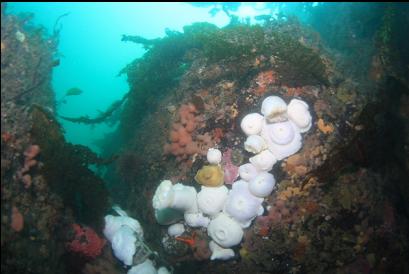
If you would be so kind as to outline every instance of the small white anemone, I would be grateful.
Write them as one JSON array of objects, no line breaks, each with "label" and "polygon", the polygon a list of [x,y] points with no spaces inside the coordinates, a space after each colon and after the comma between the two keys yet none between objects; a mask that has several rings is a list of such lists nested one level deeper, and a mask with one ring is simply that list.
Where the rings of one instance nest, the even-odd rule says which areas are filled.
[{"label": "small white anemone", "polygon": [[139,235],[139,237],[143,238],[143,230],[139,222],[136,220],[130,217],[126,216],[118,216],[109,215],[105,216],[105,224],[103,232],[105,237],[111,242],[113,238],[117,231],[123,226],[127,226]]},{"label": "small white anemone", "polygon": [[222,156],[222,154],[220,150],[215,148],[209,148],[207,154],[207,160],[210,164],[217,165],[221,162]]},{"label": "small white anemone", "polygon": [[265,140],[268,146],[268,150],[274,155],[277,160],[281,160],[294,154],[302,147],[302,138],[298,127],[291,121],[284,122],[271,124],[264,124],[263,129],[261,135]]},{"label": "small white anemone", "polygon": [[277,122],[279,123],[267,124],[266,125],[263,129],[265,129],[267,134],[270,140],[279,145],[285,145],[289,143],[294,139],[295,133],[291,123],[287,122]]},{"label": "small white anemone", "polygon": [[287,109],[287,105],[283,99],[277,96],[269,96],[263,100],[261,109],[261,113],[264,115],[267,122],[272,123],[283,121],[287,120],[286,113]]},{"label": "small white anemone", "polygon": [[255,166],[251,163],[246,163],[248,164],[241,165],[239,168],[239,174],[242,180],[249,181],[256,177],[259,173],[259,172]]},{"label": "small white anemone", "polygon": [[114,254],[117,258],[127,265],[132,265],[133,261],[133,257],[136,251],[136,247],[135,245],[137,240],[143,240],[143,231],[140,223],[136,220],[130,217],[118,206],[114,206],[113,209],[121,216],[117,216],[109,215],[105,216],[105,226],[103,231],[104,235],[111,243]]},{"label": "small white anemone", "polygon": [[222,260],[227,260],[235,256],[233,249],[227,249],[223,248],[213,241],[210,241],[209,244],[209,249],[211,250],[212,254],[210,259],[213,260],[217,259]]},{"label": "small white anemone", "polygon": [[137,239],[134,231],[130,227],[126,226],[122,226],[114,235],[111,242],[112,248],[114,252],[115,257],[127,265],[133,265],[133,257],[136,251],[136,243]]},{"label": "small white anemone", "polygon": [[258,170],[265,171],[270,171],[274,165],[276,163],[277,159],[269,150],[265,150],[260,153],[254,156],[249,159],[250,163],[252,163]]},{"label": "small white anemone", "polygon": [[299,128],[301,133],[303,133],[307,131],[311,128],[312,124],[312,119],[311,115],[309,111],[309,107],[307,103],[301,100],[297,99],[292,99],[289,104],[287,110],[287,114],[289,119],[294,122],[294,124],[298,126]]},{"label": "small white anemone", "polygon": [[252,221],[256,216],[261,215],[264,211],[262,204],[263,200],[262,198],[259,198],[250,193],[248,183],[242,180],[239,180],[232,185],[232,189],[229,194],[229,195],[225,204],[224,212],[226,213],[239,223],[243,228],[249,227]]},{"label": "small white anemone", "polygon": [[254,195],[261,198],[264,198],[270,195],[274,187],[276,182],[274,176],[270,173],[265,172],[261,172],[261,173],[254,178],[254,179],[249,182],[249,191]]},{"label": "small white anemone", "polygon": [[197,212],[199,213],[185,213],[184,216],[186,224],[191,227],[206,227],[209,225],[210,219],[207,217],[203,216],[203,213]]},{"label": "small white anemone", "polygon": [[170,225],[168,228],[168,234],[169,236],[174,237],[179,236],[183,234],[185,230],[184,225],[180,223],[178,223],[176,224]]},{"label": "small white anemone", "polygon": [[165,180],[160,183],[160,184],[156,189],[152,201],[153,205],[153,209],[154,208],[158,210],[166,208],[170,206],[171,197],[170,197],[172,193],[171,191],[173,186],[172,182],[169,180]]},{"label": "small white anemone", "polygon": [[193,213],[198,211],[197,204],[197,193],[194,187],[188,186],[179,183],[174,185],[172,190],[174,194],[173,195],[173,199],[170,205],[171,208],[180,209],[178,210],[183,210],[188,213]]},{"label": "small white anemone", "polygon": [[256,154],[259,153],[267,148],[267,146],[264,140],[261,136],[257,135],[252,135],[248,136],[244,144],[244,147],[246,151]]},{"label": "small white anemone", "polygon": [[178,209],[190,213],[197,212],[197,193],[194,187],[188,186],[184,186],[183,184],[179,184],[172,185],[171,181],[167,180],[161,182],[161,183],[156,190],[153,199],[153,207],[157,210],[168,208]]},{"label": "small white anemone", "polygon": [[240,243],[242,239],[243,235],[243,230],[240,225],[226,214],[222,212],[218,214],[216,218],[211,221],[209,225],[207,230],[209,235],[212,239],[214,241],[219,245],[226,248],[234,246]]},{"label": "small white anemone", "polygon": [[240,123],[241,128],[246,135],[256,135],[260,133],[262,128],[264,117],[258,113],[251,113],[247,115],[242,119],[241,124]]},{"label": "small white anemone", "polygon": [[228,188],[223,185],[219,187],[210,187],[202,186],[200,191],[197,196],[197,200],[198,206],[200,211],[210,216],[214,216],[222,210],[228,195]]}]

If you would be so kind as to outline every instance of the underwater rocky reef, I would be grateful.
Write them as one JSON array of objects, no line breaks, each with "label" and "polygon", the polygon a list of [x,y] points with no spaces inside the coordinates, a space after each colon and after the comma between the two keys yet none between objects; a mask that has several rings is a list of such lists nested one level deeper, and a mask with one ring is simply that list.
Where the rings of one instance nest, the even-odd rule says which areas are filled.
[{"label": "underwater rocky reef", "polygon": [[50,85],[52,67],[59,65],[55,55],[58,39],[58,32],[46,37],[43,29],[27,26],[30,20],[30,16],[22,18],[6,14],[2,3],[1,26],[1,75],[2,79],[1,92],[1,210],[2,221],[1,225],[2,269],[7,273],[46,273],[67,272],[66,264],[70,259],[64,255],[67,251],[66,244],[73,239],[74,233],[73,225],[77,223],[87,224],[97,230],[101,230],[103,223],[103,217],[108,207],[108,192],[102,179],[95,175],[87,166],[92,163],[103,163],[101,159],[86,147],[66,143],[62,129],[55,118],[55,97]]},{"label": "underwater rocky reef", "polygon": [[[122,110],[118,129],[102,141],[103,155],[97,155],[86,147],[68,143],[57,120],[55,99],[50,84],[52,68],[57,65],[58,28],[50,37],[38,27],[26,27],[30,19],[7,14],[3,3],[1,13],[1,206],[1,269],[6,273],[180,273],[402,273],[409,271],[409,185],[409,62],[408,41],[400,33],[409,32],[409,9],[407,5],[380,3],[369,9],[363,4],[327,4],[306,11],[311,24],[303,24],[296,17],[262,18],[263,24],[253,25],[234,20],[222,29],[206,22],[185,26],[182,32],[170,31],[163,38],[149,39],[133,34],[122,36],[123,42],[142,44],[147,50],[143,56],[132,61],[119,73],[127,75],[130,89],[123,98],[97,117],[61,117],[70,121],[89,125],[105,122],[115,111]],[[248,183],[242,167],[264,171],[262,188],[253,187],[243,195],[240,189]],[[256,204],[249,215],[235,213],[227,195],[244,197],[244,203]],[[152,265],[146,266],[145,272],[130,267],[136,262],[141,263],[143,256],[168,269],[156,271]],[[229,227],[229,242],[222,242],[215,227]],[[200,194],[212,197],[215,207],[200,205]],[[162,206],[175,193],[184,194],[179,201]],[[128,253],[127,244],[133,241],[144,245]],[[103,177],[90,165],[107,168]],[[255,158],[263,152],[273,152],[275,162],[267,156]],[[186,213],[199,213],[203,219],[187,218]],[[159,214],[159,209],[184,209]],[[271,143],[262,143],[270,137]]]}]

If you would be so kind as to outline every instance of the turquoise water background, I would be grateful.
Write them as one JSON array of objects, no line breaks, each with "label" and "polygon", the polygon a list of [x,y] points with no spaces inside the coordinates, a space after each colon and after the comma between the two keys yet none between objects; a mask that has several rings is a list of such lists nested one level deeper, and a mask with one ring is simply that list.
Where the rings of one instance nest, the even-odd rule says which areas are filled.
[{"label": "turquoise water background", "polygon": [[[182,31],[183,26],[196,22],[206,21],[221,27],[229,23],[229,17],[223,12],[219,12],[213,17],[208,12],[215,6],[198,7],[185,3],[9,3],[6,11],[12,13],[30,12],[34,14],[34,24],[44,26],[51,34],[57,18],[66,13],[70,13],[59,20],[62,25],[58,54],[60,59],[60,65],[53,70],[53,77],[52,84],[58,101],[69,88],[76,87],[84,91],[82,95],[67,97],[67,103],[58,105],[57,111],[61,116],[76,117],[86,115],[94,118],[101,111],[105,110],[112,102],[121,98],[129,90],[125,75],[117,77],[119,71],[136,58],[142,56],[144,52],[142,47],[134,43],[121,41],[122,34],[138,35],[148,38],[164,37],[166,28],[171,30]],[[69,142],[85,145],[98,152],[99,149],[95,141],[104,137],[106,133],[113,131],[116,127],[110,127],[105,124],[90,126],[61,121],[65,131],[66,138]],[[266,11],[263,3],[242,4],[236,14],[242,18],[271,12],[271,7]]]}]

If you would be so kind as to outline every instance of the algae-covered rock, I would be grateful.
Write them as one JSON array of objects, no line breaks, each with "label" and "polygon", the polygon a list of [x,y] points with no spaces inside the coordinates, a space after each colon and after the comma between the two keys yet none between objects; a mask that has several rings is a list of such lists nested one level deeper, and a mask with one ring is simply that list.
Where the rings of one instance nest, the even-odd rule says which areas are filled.
[{"label": "algae-covered rock", "polygon": [[97,163],[100,159],[86,147],[78,145],[73,145],[66,142],[60,126],[53,116],[39,106],[33,106],[32,110],[33,124],[31,131],[32,139],[41,147],[41,159],[44,164],[41,172],[45,178],[50,184],[53,190],[57,192],[62,197],[65,204],[73,208],[76,216],[79,221],[97,228],[102,228],[103,224],[103,218],[108,208],[108,192],[104,185],[104,181],[96,175],[88,167],[88,165]]},{"label": "algae-covered rock", "polygon": [[[130,185],[133,193],[142,193],[137,200],[133,194],[129,199],[133,211],[140,213],[150,225],[153,214],[146,211],[146,203],[151,201],[152,192],[159,181],[169,177],[173,181],[191,185],[196,173],[196,181],[203,184],[218,185],[222,182],[212,178],[221,177],[217,167],[202,168],[207,159],[199,153],[176,158],[160,149],[177,120],[175,113],[180,105],[191,103],[195,105],[200,123],[191,134],[194,141],[197,136],[205,136],[220,150],[232,149],[232,163],[239,165],[246,162],[251,155],[244,150],[245,137],[240,130],[240,123],[246,114],[258,111],[264,98],[268,96],[280,96],[288,104],[293,98],[304,101],[310,106],[311,116],[311,128],[303,140],[303,147],[294,158],[276,164],[271,172],[277,180],[277,188],[264,200],[265,214],[256,218],[253,225],[247,231],[235,257],[225,262],[196,262],[193,254],[169,254],[171,259],[182,263],[177,268],[178,272],[201,273],[343,273],[362,262],[369,263],[374,269],[382,264],[375,260],[383,256],[375,250],[385,241],[394,246],[389,251],[407,248],[388,238],[392,232],[394,211],[387,210],[388,225],[382,224],[381,210],[374,210],[370,205],[381,208],[386,194],[379,191],[379,186],[386,183],[371,172],[378,169],[375,159],[390,163],[395,162],[393,155],[382,160],[379,145],[384,149],[388,144],[373,142],[375,138],[399,134],[392,126],[381,129],[375,127],[386,120],[386,108],[372,106],[368,103],[382,87],[375,88],[367,79],[368,63],[373,53],[373,35],[378,24],[370,25],[375,18],[382,18],[380,10],[358,16],[368,21],[346,21],[353,14],[351,5],[346,4],[335,7],[319,4],[315,8],[307,4],[300,4],[306,18],[312,15],[314,25],[323,24],[315,18],[323,17],[329,26],[319,25],[320,30],[327,28],[333,33],[316,32],[290,16],[268,17],[263,26],[235,22],[222,28],[206,23],[198,23],[185,27],[182,32],[168,32],[164,38],[148,40],[138,37],[125,39],[143,44],[148,51],[126,68],[131,89],[119,131],[130,144],[123,150],[144,156],[135,184]],[[158,245],[161,226],[156,226],[157,230],[151,229],[151,239]],[[339,19],[335,22],[330,14],[319,14],[326,10],[334,11],[346,9],[345,13],[333,13]],[[384,90],[403,90],[398,84],[384,86]],[[399,101],[399,95],[389,92],[389,101]],[[377,70],[381,69],[382,59],[377,55]],[[335,37],[334,41],[322,41],[321,34],[327,38]],[[393,145],[395,151],[404,151],[403,146]],[[388,105],[388,110],[401,109],[396,105]],[[389,40],[391,32],[386,31],[384,40]],[[364,41],[361,47],[351,48]],[[400,189],[406,189],[405,184],[400,184]],[[370,165],[373,170],[365,172]],[[155,171],[146,167],[155,166]]]}]

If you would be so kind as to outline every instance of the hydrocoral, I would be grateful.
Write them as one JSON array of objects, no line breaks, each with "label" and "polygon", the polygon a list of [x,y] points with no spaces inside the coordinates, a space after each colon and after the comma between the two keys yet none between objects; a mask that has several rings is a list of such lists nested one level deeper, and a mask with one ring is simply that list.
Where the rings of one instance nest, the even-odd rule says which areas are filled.
[{"label": "hydrocoral", "polygon": [[186,160],[192,155],[197,154],[206,155],[208,148],[212,147],[213,143],[212,138],[209,134],[198,135],[194,136],[194,131],[200,127],[203,121],[203,117],[201,115],[197,115],[197,108],[192,104],[184,104],[179,108],[178,113],[179,119],[172,125],[172,129],[170,133],[170,138],[171,143],[165,144],[164,149],[164,153],[174,155],[179,162]]},{"label": "hydrocoral", "polygon": [[101,254],[103,248],[107,240],[100,238],[92,228],[86,227],[82,227],[77,224],[73,224],[72,227],[75,234],[74,238],[71,242],[67,243],[67,249],[82,256],[90,258],[94,258]]}]

